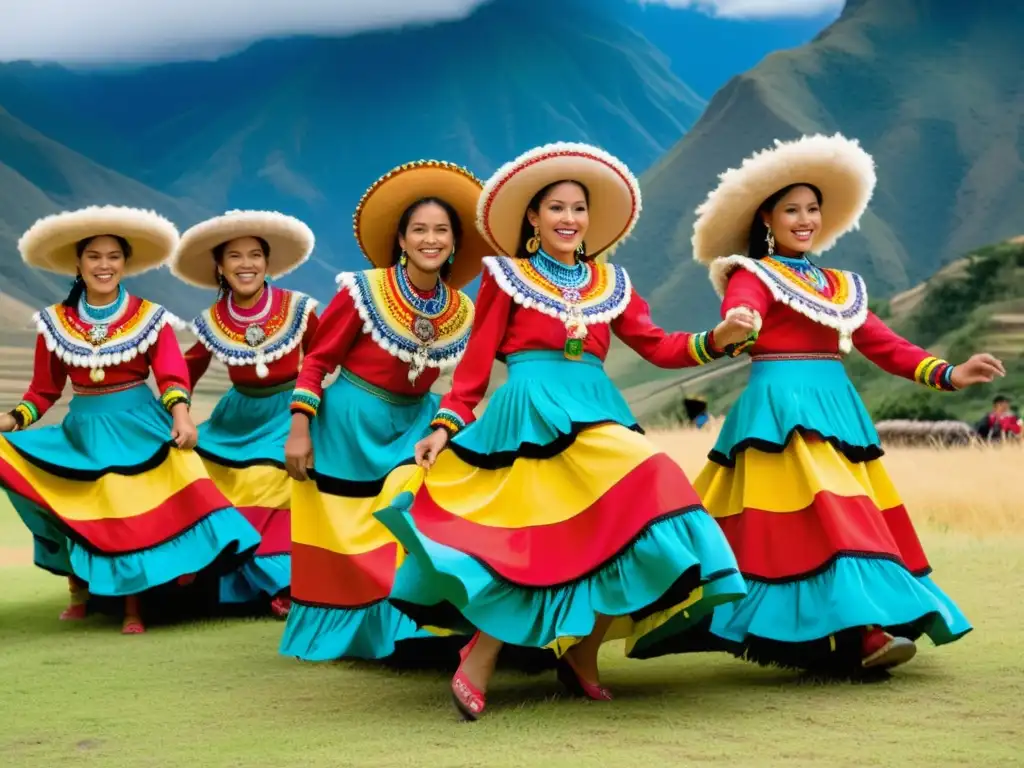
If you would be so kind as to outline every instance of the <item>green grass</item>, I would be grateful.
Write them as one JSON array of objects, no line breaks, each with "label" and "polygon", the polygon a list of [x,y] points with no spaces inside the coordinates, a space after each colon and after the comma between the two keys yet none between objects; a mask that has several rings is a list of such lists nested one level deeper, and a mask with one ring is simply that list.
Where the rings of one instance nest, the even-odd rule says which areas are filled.
[{"label": "green grass", "polygon": [[[501,674],[493,686],[485,719],[474,725],[456,723],[442,675],[392,672],[366,664],[305,665],[276,654],[282,625],[271,620],[223,621],[156,629],[142,637],[120,637],[116,626],[99,617],[74,626],[56,621],[66,595],[62,580],[24,565],[0,567],[5,592],[0,608],[0,752],[8,766],[207,766],[312,766],[597,766],[602,765],[859,766],[1018,765],[1022,730],[1019,714],[1021,612],[1005,598],[1024,592],[1024,550],[1019,539],[981,541],[949,535],[925,538],[939,580],[976,624],[975,633],[941,650],[924,643],[917,659],[887,683],[876,685],[800,685],[791,673],[757,668],[722,656],[706,655],[637,662],[623,661],[618,643],[604,651],[604,678],[618,697],[611,705],[562,699],[554,679]],[[0,509],[0,550],[27,546],[27,535],[6,509]]]}]

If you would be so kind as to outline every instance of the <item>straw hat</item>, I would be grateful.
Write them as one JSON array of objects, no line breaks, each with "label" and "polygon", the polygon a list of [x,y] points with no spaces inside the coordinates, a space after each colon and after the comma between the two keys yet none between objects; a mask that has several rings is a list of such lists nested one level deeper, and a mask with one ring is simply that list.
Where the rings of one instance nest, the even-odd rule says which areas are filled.
[{"label": "straw hat", "polygon": [[596,147],[584,144],[561,142],[534,148],[501,167],[485,184],[477,212],[477,226],[494,248],[501,254],[513,256],[518,249],[523,218],[530,200],[545,186],[561,180],[577,181],[585,186],[589,193],[589,226],[584,239],[588,256],[593,257],[608,251],[627,237],[635,225],[642,208],[642,198],[638,181],[624,164],[612,155]]},{"label": "straw hat", "polygon": [[260,237],[271,247],[266,272],[269,277],[278,278],[295,270],[309,258],[315,245],[315,238],[311,229],[299,219],[273,211],[234,210],[195,225],[185,232],[171,262],[171,272],[185,282],[199,287],[218,288],[212,249],[239,237]]},{"label": "straw hat", "polygon": [[832,136],[814,135],[787,142],[776,140],[774,147],[755,153],[743,161],[740,168],[729,169],[720,175],[720,183],[696,210],[697,216],[691,241],[695,260],[706,265],[719,258],[747,253],[749,233],[755,214],[763,202],[776,192],[791,184],[806,183],[816,186],[822,193],[822,225],[816,234],[814,251],[819,253],[830,249],[844,234],[856,228],[872,196],[876,181],[873,158],[858,143],[837,133]]},{"label": "straw hat", "polygon": [[76,245],[81,240],[103,235],[121,236],[129,242],[132,252],[125,265],[125,276],[136,275],[159,267],[170,257],[178,242],[178,231],[173,223],[153,211],[128,207],[107,205],[103,206],[91,206],[73,211],[50,215],[36,221],[19,239],[18,246],[23,261],[30,266],[59,274],[76,275],[78,271]]},{"label": "straw hat", "polygon": [[480,271],[483,257],[490,252],[489,245],[471,225],[483,183],[467,169],[445,161],[421,160],[400,165],[382,176],[366,191],[357,206],[353,218],[354,235],[362,252],[377,267],[389,267],[392,263],[392,252],[401,216],[411,204],[425,197],[437,197],[452,206],[458,214],[463,231],[461,241],[456,243],[455,257],[447,283],[452,288],[459,289],[473,280]]}]

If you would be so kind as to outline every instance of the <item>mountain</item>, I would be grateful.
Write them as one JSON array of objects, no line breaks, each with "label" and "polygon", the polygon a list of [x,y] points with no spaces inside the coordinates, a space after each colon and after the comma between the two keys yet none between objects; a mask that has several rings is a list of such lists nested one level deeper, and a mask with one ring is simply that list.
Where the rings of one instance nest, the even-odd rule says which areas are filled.
[{"label": "mountain", "polygon": [[775,52],[750,71],[733,79],[713,97],[700,121],[642,179],[645,207],[635,234],[614,256],[628,268],[637,288],[650,299],[655,319],[669,326],[696,329],[716,321],[719,303],[707,280],[706,270],[693,262],[690,241],[695,209],[717,182],[717,175],[777,139],[790,139],[809,133],[838,131],[860,140],[877,161],[879,184],[860,231],[847,236],[822,261],[861,272],[874,296],[882,297],[905,290],[969,249],[1018,233],[1024,216],[1024,62],[1019,43],[1024,37],[1024,4],[1011,0],[995,0],[980,6],[955,0],[849,0],[840,18],[814,41],[795,50]]},{"label": "mountain", "polygon": [[[669,69],[666,57],[635,31],[614,19],[611,0],[564,0],[553,14],[546,0],[495,0],[464,20],[423,28],[364,34],[346,38],[294,38],[261,42],[220,61],[170,64],[125,71],[71,71],[57,66],[16,63],[0,67],[0,104],[14,118],[38,133],[52,152],[87,158],[95,174],[119,174],[137,182],[141,201],[147,188],[163,195],[160,206],[184,229],[208,211],[247,207],[274,208],[302,217],[317,233],[318,245],[313,263],[288,278],[284,283],[324,298],[331,294],[335,272],[363,264],[351,233],[351,213],[365,188],[386,170],[404,161],[430,157],[463,163],[482,176],[533,145],[560,140],[578,140],[603,145],[639,171],[656,161],[698,118],[706,103]],[[96,189],[87,194],[67,193],[59,199],[65,206],[104,201]],[[0,208],[0,219],[8,229],[20,230],[25,217],[13,220]],[[21,172],[27,184],[39,186],[43,178],[30,167]],[[0,141],[0,162],[11,164],[14,150]],[[152,298],[164,300],[158,288]]]}]

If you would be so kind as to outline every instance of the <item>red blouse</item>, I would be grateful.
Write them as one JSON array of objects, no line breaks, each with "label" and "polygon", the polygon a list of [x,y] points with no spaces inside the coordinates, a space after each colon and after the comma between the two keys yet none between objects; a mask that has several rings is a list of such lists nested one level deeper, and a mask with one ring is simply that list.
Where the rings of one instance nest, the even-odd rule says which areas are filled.
[{"label": "red blouse", "polygon": [[[33,377],[27,391],[14,413],[21,429],[40,419],[59,399],[69,378],[77,394],[97,394],[146,382],[152,370],[165,407],[169,410],[181,402],[188,402],[191,393],[188,371],[173,328],[169,323],[173,318],[161,307],[133,296],[127,296],[128,306],[122,319],[109,327],[108,341],[97,351],[101,354],[135,353],[131,360],[102,366],[102,380],[95,381],[90,367],[71,364],[80,350],[94,348],[88,337],[92,326],[79,319],[76,309],[57,304],[36,315],[40,330],[35,349]],[[156,342],[148,343],[149,336],[156,331]]]},{"label": "red blouse", "polygon": [[[503,360],[513,353],[536,350],[563,350],[566,340],[566,326],[560,319],[520,305],[500,287],[494,276],[485,268],[476,305],[482,309],[474,324],[465,356],[455,371],[451,390],[443,399],[434,426],[446,428],[453,433],[475,420],[474,409],[486,394],[494,359]],[[667,332],[652,322],[648,303],[632,287],[626,308],[609,323],[597,323],[588,326],[588,333],[583,344],[583,351],[604,361],[608,354],[612,332],[650,363],[662,368],[681,368],[701,365],[722,355],[714,347],[711,333]]]},{"label": "red blouse", "polygon": [[[839,354],[839,336],[835,330],[818,323],[775,299],[770,289],[760,278],[741,267],[730,274],[722,309],[722,315],[736,307],[746,307],[760,313],[763,324],[759,336],[749,351],[753,355],[788,354]],[[866,357],[886,372],[939,389],[949,389],[947,368],[951,368],[950,364],[937,358],[895,333],[872,312],[868,312],[866,321],[852,334],[853,345]],[[831,297],[832,293],[829,289],[824,292]]]}]

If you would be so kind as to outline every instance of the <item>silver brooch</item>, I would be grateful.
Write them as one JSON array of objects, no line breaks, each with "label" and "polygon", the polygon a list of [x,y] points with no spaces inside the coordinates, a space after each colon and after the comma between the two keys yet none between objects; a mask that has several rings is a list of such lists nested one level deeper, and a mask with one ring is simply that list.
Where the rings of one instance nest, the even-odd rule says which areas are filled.
[{"label": "silver brooch", "polygon": [[245,342],[251,347],[257,347],[263,343],[266,339],[266,334],[263,328],[257,324],[250,324],[245,330]]}]

